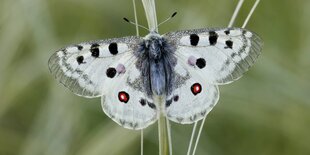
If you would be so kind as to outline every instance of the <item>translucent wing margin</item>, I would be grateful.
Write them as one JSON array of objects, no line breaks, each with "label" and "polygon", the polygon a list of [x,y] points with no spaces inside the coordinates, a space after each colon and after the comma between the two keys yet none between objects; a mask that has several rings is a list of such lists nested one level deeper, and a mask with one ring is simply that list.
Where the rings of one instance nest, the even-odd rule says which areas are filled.
[{"label": "translucent wing margin", "polygon": [[138,37],[126,37],[124,38],[117,38],[105,40],[86,42],[74,45],[69,46],[59,50],[50,57],[48,64],[50,71],[55,77],[57,80],[74,93],[80,96],[89,97],[97,97],[102,95],[103,89],[110,89],[104,86],[104,81],[109,78],[107,75],[107,70],[110,65],[118,61],[123,57],[124,53],[130,52],[133,57],[133,52],[138,44],[142,39]]},{"label": "translucent wing margin", "polygon": [[213,84],[226,84],[238,79],[254,64],[261,52],[262,46],[262,41],[259,36],[252,32],[245,29],[237,28],[219,28],[217,29],[200,29],[180,31],[168,33],[163,36],[173,44],[176,48],[175,54],[178,59],[187,63],[194,70],[207,81]]}]

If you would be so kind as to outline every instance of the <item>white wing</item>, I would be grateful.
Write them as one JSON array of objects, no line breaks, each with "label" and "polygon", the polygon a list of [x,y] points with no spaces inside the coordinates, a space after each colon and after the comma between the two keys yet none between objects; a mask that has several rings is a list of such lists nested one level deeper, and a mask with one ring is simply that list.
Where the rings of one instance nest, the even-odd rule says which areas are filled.
[{"label": "white wing", "polygon": [[217,85],[220,84],[227,84],[239,78],[253,65],[260,53],[262,46],[262,41],[257,35],[244,29],[234,28],[227,29],[204,29],[181,31],[168,33],[163,36],[172,45],[175,50],[174,54],[177,59],[177,63],[174,69],[175,75],[174,87],[172,93],[166,98],[165,112],[166,116],[171,120],[178,123],[186,124],[195,122],[203,118],[209,113],[219,100],[219,91]]},{"label": "white wing", "polygon": [[141,39],[137,37],[127,37],[125,38],[119,38],[89,42],[87,42],[69,46],[62,49],[53,54],[49,60],[48,64],[51,72],[55,77],[61,83],[68,88],[74,93],[80,96],[89,97],[97,97],[102,95],[102,89],[110,89],[104,85],[104,81],[108,79],[107,73],[109,65],[119,60],[123,57],[124,53],[128,52],[133,51],[135,47]]},{"label": "white wing", "polygon": [[[126,128],[131,129],[142,129],[148,126],[156,121],[158,117],[159,110],[157,103],[154,102],[152,98],[147,96],[144,90],[143,85],[143,79],[142,81],[140,70],[137,69],[136,64],[136,59],[132,59],[128,53],[118,61],[124,62],[128,62],[123,65],[128,66],[124,75],[125,76],[117,76],[112,79],[107,79],[104,84],[110,89],[105,89],[104,95],[102,98],[102,106],[105,113],[116,122],[120,125]],[[117,63],[111,65],[111,67],[116,67]]]},{"label": "white wing", "polygon": [[209,83],[200,76],[193,70],[186,66],[188,64],[181,62],[183,61],[178,60],[175,69],[175,73],[174,90],[171,95],[167,97],[165,107],[165,113],[169,120],[179,123],[183,124],[187,124],[195,122],[205,117],[209,113],[219,100],[219,91],[217,86]]},{"label": "white wing", "polygon": [[102,107],[104,112],[113,120],[123,127],[131,129],[143,129],[157,120],[158,112],[156,103],[144,93],[142,80],[140,71],[136,67],[137,58],[134,55],[134,51],[136,51],[141,40],[140,38],[134,37],[128,37],[126,38],[120,38],[79,44],[67,47],[59,51],[52,55],[49,61],[49,67],[51,72],[59,81],[76,94],[85,97],[93,97],[102,96]]},{"label": "white wing", "polygon": [[177,48],[175,54],[178,59],[185,62],[205,80],[212,84],[227,84],[241,77],[253,64],[260,54],[262,46],[262,40],[254,33],[244,29],[238,28],[228,28],[224,29],[202,29],[182,31],[168,33],[163,36]]}]

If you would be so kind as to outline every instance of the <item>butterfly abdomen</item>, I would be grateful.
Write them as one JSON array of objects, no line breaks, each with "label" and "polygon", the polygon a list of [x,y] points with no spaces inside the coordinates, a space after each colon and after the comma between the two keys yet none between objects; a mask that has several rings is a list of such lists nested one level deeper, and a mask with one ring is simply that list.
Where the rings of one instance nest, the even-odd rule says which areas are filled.
[{"label": "butterfly abdomen", "polygon": [[166,78],[165,67],[163,61],[163,59],[160,59],[156,61],[153,59],[152,59],[148,62],[150,62],[150,81],[151,85],[150,85],[152,89],[153,94],[159,95],[160,96],[165,94],[166,86]]}]

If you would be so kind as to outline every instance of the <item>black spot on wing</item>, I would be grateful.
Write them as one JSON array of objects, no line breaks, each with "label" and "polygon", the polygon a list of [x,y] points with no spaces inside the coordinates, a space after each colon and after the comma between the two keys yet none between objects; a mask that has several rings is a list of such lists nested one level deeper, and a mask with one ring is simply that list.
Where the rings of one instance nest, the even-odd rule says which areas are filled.
[{"label": "black spot on wing", "polygon": [[83,48],[83,46],[79,45],[77,45],[78,50],[82,50]]},{"label": "black spot on wing", "polygon": [[172,104],[173,101],[176,102],[179,100],[179,96],[177,95],[173,96],[171,99],[167,100],[166,99],[166,103],[165,106],[168,107]]},{"label": "black spot on wing", "polygon": [[191,34],[190,37],[190,44],[193,46],[197,46],[199,41],[199,36],[196,34]]},{"label": "black spot on wing", "polygon": [[209,34],[209,41],[210,45],[215,45],[217,43],[218,35],[215,31],[210,31]]},{"label": "black spot on wing", "polygon": [[233,58],[238,55],[236,53],[232,53],[231,56]]},{"label": "black spot on wing", "polygon": [[230,30],[226,30],[223,32],[227,35],[231,34],[230,33]]},{"label": "black spot on wing", "polygon": [[175,95],[173,99],[176,103],[179,99],[179,96],[177,95],[176,96]]},{"label": "black spot on wing", "polygon": [[233,43],[231,40],[228,40],[225,42],[227,47],[224,48],[228,48],[232,49]]},{"label": "black spot on wing", "polygon": [[108,48],[109,48],[109,50],[112,55],[116,55],[118,52],[118,47],[117,43],[113,42],[115,43],[111,43]]},{"label": "black spot on wing", "polygon": [[200,58],[196,60],[196,63],[197,67],[201,69],[205,67],[206,66],[206,62],[205,59],[201,58]]},{"label": "black spot on wing", "polygon": [[148,106],[153,109],[156,109],[156,105],[154,103],[148,102],[147,101]]},{"label": "black spot on wing", "polygon": [[100,45],[96,43],[94,44],[92,44],[90,50],[92,56],[96,58],[99,57],[99,51],[100,53],[99,48]]},{"label": "black spot on wing", "polygon": [[146,101],[144,99],[140,99],[140,101],[139,101],[142,106],[145,106],[146,105]]},{"label": "black spot on wing", "polygon": [[84,59],[84,57],[82,56],[78,56],[76,59],[79,65],[82,63],[83,63]]},{"label": "black spot on wing", "polygon": [[117,72],[115,68],[108,68],[106,71],[106,75],[110,78],[111,78],[115,77],[116,73]]},{"label": "black spot on wing", "polygon": [[168,107],[171,105],[172,101],[172,99],[168,100],[166,100],[166,102],[165,106]]}]

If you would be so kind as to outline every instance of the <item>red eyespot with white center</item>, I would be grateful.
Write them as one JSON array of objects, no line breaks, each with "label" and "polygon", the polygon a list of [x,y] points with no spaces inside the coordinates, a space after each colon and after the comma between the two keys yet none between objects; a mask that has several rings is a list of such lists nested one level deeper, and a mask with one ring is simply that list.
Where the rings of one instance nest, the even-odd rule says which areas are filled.
[{"label": "red eyespot with white center", "polygon": [[197,94],[201,93],[202,89],[201,85],[199,83],[195,83],[191,86],[191,90],[194,95],[198,95]]},{"label": "red eyespot with white center", "polygon": [[127,103],[128,102],[130,97],[129,98],[129,94],[124,91],[120,91],[122,92],[119,92],[118,97],[121,103],[122,102]]}]

